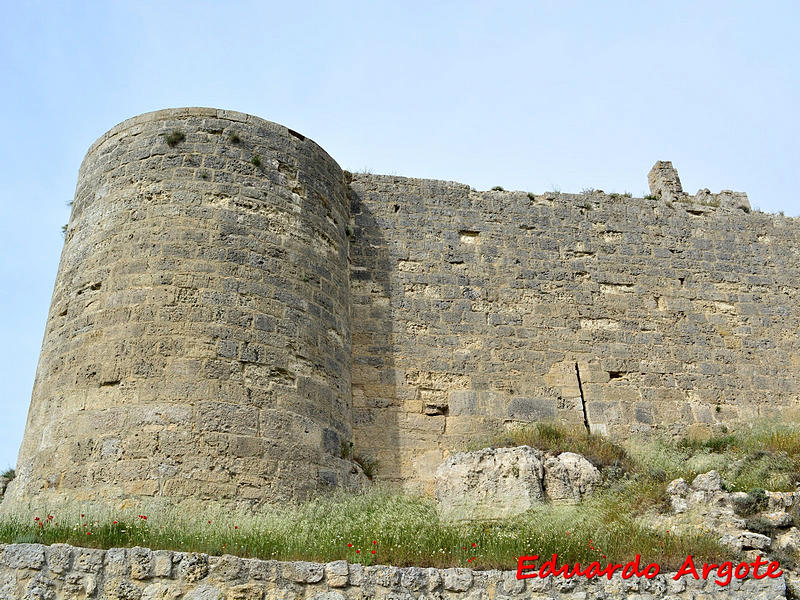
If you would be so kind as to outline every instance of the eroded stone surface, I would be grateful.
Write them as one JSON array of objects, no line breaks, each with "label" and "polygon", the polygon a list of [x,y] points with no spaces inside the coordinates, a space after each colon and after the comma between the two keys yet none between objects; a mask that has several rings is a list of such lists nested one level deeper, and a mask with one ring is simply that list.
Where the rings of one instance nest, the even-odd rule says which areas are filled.
[{"label": "eroded stone surface", "polygon": [[440,516],[445,522],[473,519],[497,519],[517,515],[544,501],[575,503],[590,493],[602,481],[598,469],[577,453],[566,452],[554,457],[525,445],[509,448],[487,448],[477,451],[456,453],[437,468],[435,495]]}]

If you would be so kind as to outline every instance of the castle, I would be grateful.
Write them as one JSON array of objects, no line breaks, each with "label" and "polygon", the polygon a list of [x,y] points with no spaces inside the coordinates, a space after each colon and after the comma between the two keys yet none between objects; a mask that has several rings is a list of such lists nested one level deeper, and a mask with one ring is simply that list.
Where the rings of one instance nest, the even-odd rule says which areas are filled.
[{"label": "castle", "polygon": [[216,500],[250,504],[307,498],[320,490],[357,487],[365,479],[354,455],[378,461],[377,478],[413,491],[429,492],[436,467],[455,449],[502,432],[511,422],[556,421],[618,438],[636,433],[707,435],[762,419],[795,419],[800,385],[800,234],[799,220],[751,211],[745,195],[732,192],[685,194],[672,164],[658,162],[649,175],[651,195],[643,199],[591,190],[578,194],[476,191],[458,183],[346,172],[316,144],[293,130],[249,115],[216,109],[184,108],[144,114],[117,125],[91,146],[81,167],[48,320],[15,480],[5,496],[6,505],[58,497],[86,500],[145,498]]}]

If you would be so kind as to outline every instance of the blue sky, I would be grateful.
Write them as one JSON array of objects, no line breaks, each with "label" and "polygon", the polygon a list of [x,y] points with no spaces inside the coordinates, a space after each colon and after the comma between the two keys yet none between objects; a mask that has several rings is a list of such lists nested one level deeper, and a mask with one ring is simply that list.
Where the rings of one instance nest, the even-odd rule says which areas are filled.
[{"label": "blue sky", "polygon": [[4,139],[0,145],[0,245],[0,376],[4,385],[0,403],[0,469],[16,463],[55,276],[79,164],[90,144],[113,125],[136,114],[166,107],[207,106],[239,110],[282,123],[314,139],[346,169],[460,181],[482,190],[499,184],[507,189],[578,191],[589,186],[611,192],[647,193],[646,173],[657,159],[673,160],[689,194],[701,187],[747,191],[754,208],[798,216],[800,207],[794,182],[800,135],[800,54],[796,44],[800,7],[797,2],[401,2],[310,2],[298,5],[264,2],[5,2],[0,40],[0,124]]}]

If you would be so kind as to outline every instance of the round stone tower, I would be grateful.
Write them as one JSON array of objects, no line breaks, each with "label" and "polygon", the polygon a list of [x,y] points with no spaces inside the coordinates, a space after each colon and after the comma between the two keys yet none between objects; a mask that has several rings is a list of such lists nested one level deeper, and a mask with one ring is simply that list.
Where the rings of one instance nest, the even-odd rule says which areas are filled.
[{"label": "round stone tower", "polygon": [[82,501],[153,497],[230,501],[248,504],[303,499],[324,488],[354,486],[361,478],[355,466],[342,457],[351,440],[350,325],[346,226],[349,214],[343,171],[316,143],[285,127],[245,114],[213,109],[187,108],[146,113],[117,125],[91,146],[81,167],[49,315],[15,480],[5,499],[10,504],[63,497]]}]

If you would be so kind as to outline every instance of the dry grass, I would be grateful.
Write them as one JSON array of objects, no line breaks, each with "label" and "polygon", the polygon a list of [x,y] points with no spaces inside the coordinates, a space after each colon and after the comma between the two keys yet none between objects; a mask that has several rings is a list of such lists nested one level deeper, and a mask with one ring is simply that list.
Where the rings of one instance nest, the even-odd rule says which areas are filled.
[{"label": "dry grass", "polygon": [[676,568],[688,553],[711,561],[730,555],[710,538],[696,535],[677,536],[665,531],[652,531],[631,517],[629,490],[619,487],[578,506],[542,506],[516,518],[490,523],[449,524],[439,521],[433,500],[382,491],[318,500],[297,507],[266,511],[254,516],[220,511],[188,516],[167,512],[146,514],[147,520],[127,512],[80,516],[78,507],[64,507],[52,513],[52,519],[42,512],[37,522],[31,518],[6,518],[0,521],[0,542],[66,543],[99,548],[143,546],[151,548],[203,552],[215,555],[227,553],[265,559],[327,561],[342,559],[364,563],[444,567],[461,566],[513,569],[520,554],[550,555],[555,552],[566,562],[606,561],[625,562],[639,552],[645,560],[659,563],[664,568]]}]

